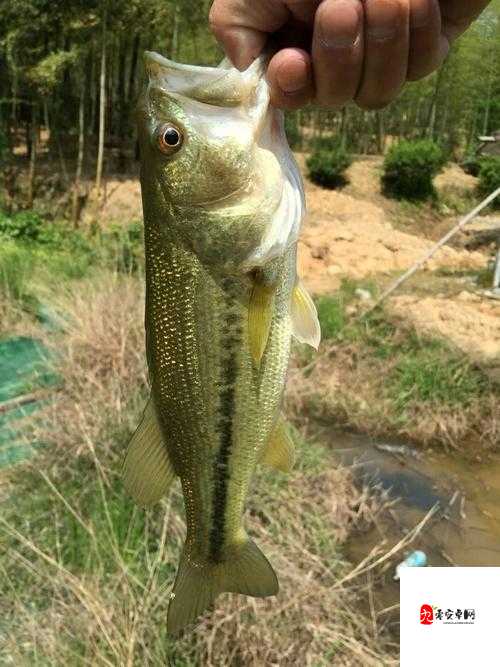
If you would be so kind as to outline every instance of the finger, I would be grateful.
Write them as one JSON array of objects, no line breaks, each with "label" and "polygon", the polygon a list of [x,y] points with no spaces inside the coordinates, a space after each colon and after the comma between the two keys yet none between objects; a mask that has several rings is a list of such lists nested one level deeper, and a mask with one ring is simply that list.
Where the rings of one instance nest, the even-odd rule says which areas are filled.
[{"label": "finger", "polygon": [[440,4],[442,19],[442,31],[446,38],[451,42],[463,33],[469,26],[481,13],[489,3],[489,0],[440,0]]},{"label": "finger", "polygon": [[290,14],[284,2],[280,0],[273,2],[269,0],[214,0],[209,15],[209,21],[212,32],[223,47],[226,54],[235,66],[244,70],[260,54],[266,42],[268,34],[276,31],[285,24]]},{"label": "finger", "polygon": [[366,0],[364,5],[365,13],[364,44],[364,68],[361,86],[355,100],[362,108],[373,109],[382,108],[395,98],[406,79],[409,47],[409,11],[408,0]]},{"label": "finger", "polygon": [[417,80],[433,72],[442,62],[448,51],[449,46],[447,41],[441,37],[441,18],[438,0],[410,0],[410,39],[407,80]]},{"label": "finger", "polygon": [[319,105],[327,107],[341,106],[354,98],[359,85],[362,69],[363,47],[363,9],[360,0],[323,0],[316,13],[312,49],[312,54],[316,92],[316,100]]},{"label": "finger", "polygon": [[310,56],[305,50],[288,48],[280,51],[271,59],[268,67],[267,76],[271,91],[271,101],[273,105],[283,109],[296,109],[306,104],[313,96],[314,89]]}]

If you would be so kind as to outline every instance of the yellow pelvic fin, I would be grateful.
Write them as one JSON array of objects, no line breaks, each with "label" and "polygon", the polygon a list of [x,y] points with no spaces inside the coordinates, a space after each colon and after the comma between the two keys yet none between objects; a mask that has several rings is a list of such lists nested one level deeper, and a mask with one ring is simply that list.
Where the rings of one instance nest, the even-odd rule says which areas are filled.
[{"label": "yellow pelvic fin", "polygon": [[273,311],[274,292],[276,288],[256,282],[253,287],[250,298],[248,316],[249,346],[252,357],[256,364],[259,365],[265,350],[268,340]]},{"label": "yellow pelvic fin", "polygon": [[289,472],[293,467],[295,460],[295,447],[289,432],[289,429],[284,419],[280,417],[265,447],[262,452],[259,462],[283,472]]},{"label": "yellow pelvic fin", "polygon": [[175,477],[175,473],[169,458],[167,449],[162,436],[153,401],[151,397],[146,406],[140,423],[129,443],[123,466],[123,473],[124,485],[129,493],[139,505],[144,506],[153,504],[166,494]]},{"label": "yellow pelvic fin", "polygon": [[167,617],[167,632],[174,636],[181,630],[195,621],[203,612],[209,608],[220,593],[227,592],[238,593],[255,597],[265,597],[278,594],[279,586],[275,572],[266,557],[254,542],[248,539],[245,543],[237,547],[216,563],[196,563],[184,551],[179,567],[169,605]]},{"label": "yellow pelvic fin", "polygon": [[318,350],[321,337],[321,330],[315,305],[312,299],[300,281],[298,281],[294,289],[292,295],[291,313],[292,323],[292,333],[299,342],[307,344]]}]

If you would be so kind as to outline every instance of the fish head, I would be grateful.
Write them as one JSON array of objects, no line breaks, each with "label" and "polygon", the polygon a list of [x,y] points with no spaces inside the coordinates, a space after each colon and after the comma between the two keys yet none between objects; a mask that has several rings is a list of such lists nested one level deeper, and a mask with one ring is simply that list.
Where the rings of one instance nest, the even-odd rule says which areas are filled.
[{"label": "fish head", "polygon": [[146,229],[150,224],[165,241],[180,243],[196,254],[203,263],[219,267],[224,271],[245,272],[261,266],[283,253],[297,239],[300,222],[304,212],[304,196],[299,172],[288,146],[284,132],[282,113],[270,106],[268,85],[265,76],[266,57],[259,58],[243,73],[225,61],[218,67],[200,67],[178,64],[154,53],[146,52],[147,83],[138,105],[138,120],[141,155],[141,178]]}]

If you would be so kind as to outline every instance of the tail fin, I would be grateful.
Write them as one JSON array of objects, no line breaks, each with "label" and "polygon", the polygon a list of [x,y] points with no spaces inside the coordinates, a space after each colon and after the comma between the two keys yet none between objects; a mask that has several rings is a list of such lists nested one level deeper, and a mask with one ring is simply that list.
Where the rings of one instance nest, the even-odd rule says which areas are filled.
[{"label": "tail fin", "polygon": [[174,635],[186,626],[190,624],[212,604],[219,593],[226,592],[239,593],[255,597],[264,597],[278,594],[279,586],[275,572],[263,553],[253,541],[249,540],[235,552],[235,556],[221,563],[192,564],[183,552],[176,579],[167,615],[167,632]]}]

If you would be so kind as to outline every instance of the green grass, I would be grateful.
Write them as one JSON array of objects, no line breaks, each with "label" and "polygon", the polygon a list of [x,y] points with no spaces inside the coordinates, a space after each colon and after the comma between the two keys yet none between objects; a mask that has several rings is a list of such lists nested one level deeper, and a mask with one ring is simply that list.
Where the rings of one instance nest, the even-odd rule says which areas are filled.
[{"label": "green grass", "polygon": [[27,285],[33,269],[32,254],[28,248],[20,246],[12,241],[8,241],[2,240],[0,247],[0,294],[13,301],[22,301],[27,296]]},{"label": "green grass", "polygon": [[396,363],[390,375],[390,393],[399,409],[403,410],[411,401],[453,406],[468,404],[488,390],[489,384],[485,375],[471,364],[466,357],[451,349],[444,342],[430,339],[422,339],[410,333],[405,342],[400,348]]},{"label": "green grass", "polygon": [[464,215],[473,209],[479,202],[479,198],[476,191],[472,189],[459,188],[455,187],[447,187],[440,190],[438,197],[435,203],[435,207],[438,212],[443,215],[448,215],[451,213],[458,215]]},{"label": "green grass", "polygon": [[37,285],[46,285],[80,279],[88,275],[97,267],[125,273],[132,273],[140,270],[143,264],[142,229],[140,223],[134,221],[127,226],[111,226],[104,231],[96,230],[91,234],[75,231],[63,223],[46,223],[51,230],[44,228],[43,233],[34,238],[28,235],[21,236],[16,233],[9,236],[6,227],[0,235],[0,297],[18,302],[28,310],[36,310],[37,300],[36,295]]},{"label": "green grass", "polygon": [[[398,326],[381,307],[364,317],[353,317],[348,315],[347,308],[355,299],[356,282],[344,282],[336,294],[320,297],[317,301],[317,305],[323,340],[341,345],[355,345],[361,354],[380,361],[387,361],[385,389],[386,396],[391,399],[397,412],[402,413],[410,402],[434,404],[445,406],[466,405],[489,390],[489,381],[483,372],[471,364],[465,355],[449,346],[446,341],[417,334],[415,330]],[[373,286],[362,285],[373,293]]]}]

